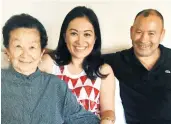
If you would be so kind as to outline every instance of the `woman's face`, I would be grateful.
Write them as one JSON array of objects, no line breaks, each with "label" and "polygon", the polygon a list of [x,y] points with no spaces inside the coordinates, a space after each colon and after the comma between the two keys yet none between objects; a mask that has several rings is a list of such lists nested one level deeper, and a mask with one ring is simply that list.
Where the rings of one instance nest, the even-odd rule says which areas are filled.
[{"label": "woman's face", "polygon": [[38,30],[34,28],[19,28],[12,30],[10,33],[9,43],[9,47],[7,49],[7,53],[11,62],[13,67],[16,71],[25,75],[29,75],[35,72],[37,68],[39,61],[40,63],[41,57],[43,53],[41,49],[40,39],[40,35]]},{"label": "woman's face", "polygon": [[65,39],[67,46],[68,49],[72,56],[72,58],[83,59],[90,54],[94,46],[94,45],[96,38],[93,25],[90,22],[86,17],[80,17],[73,19],[69,24],[67,30],[66,29]]}]

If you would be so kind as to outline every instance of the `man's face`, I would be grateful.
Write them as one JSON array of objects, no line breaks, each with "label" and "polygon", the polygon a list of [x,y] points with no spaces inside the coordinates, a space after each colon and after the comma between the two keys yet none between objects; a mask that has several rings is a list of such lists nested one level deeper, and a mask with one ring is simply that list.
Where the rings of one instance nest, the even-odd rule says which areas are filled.
[{"label": "man's face", "polygon": [[158,48],[159,45],[161,40],[162,40],[164,35],[164,31],[161,19],[156,15],[150,15],[147,17],[145,17],[141,15],[139,16],[138,16],[134,23],[134,24],[131,28],[131,37],[134,50],[134,53],[139,57],[148,57],[153,55],[157,52]]}]

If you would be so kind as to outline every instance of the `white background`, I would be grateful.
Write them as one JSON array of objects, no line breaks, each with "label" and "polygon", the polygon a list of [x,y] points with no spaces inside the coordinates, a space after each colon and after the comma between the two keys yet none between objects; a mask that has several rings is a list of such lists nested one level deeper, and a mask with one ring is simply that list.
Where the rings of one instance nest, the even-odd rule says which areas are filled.
[{"label": "white background", "polygon": [[[130,32],[130,27],[133,23],[135,17],[137,13],[143,9],[149,8],[153,8],[159,10],[163,14],[164,18],[166,32],[164,40],[162,43],[166,46],[171,48],[171,1],[167,0],[3,0],[1,6],[2,4],[2,27],[6,21],[14,14],[27,13],[39,19],[40,22],[42,22],[46,29],[49,37],[48,48],[55,49],[57,45],[59,36],[60,29],[64,18],[69,11],[73,8],[78,5],[84,5],[93,9],[97,15],[99,19],[101,29],[102,37],[102,52],[113,52],[127,48],[131,47]],[[2,37],[1,40],[2,42]]]}]

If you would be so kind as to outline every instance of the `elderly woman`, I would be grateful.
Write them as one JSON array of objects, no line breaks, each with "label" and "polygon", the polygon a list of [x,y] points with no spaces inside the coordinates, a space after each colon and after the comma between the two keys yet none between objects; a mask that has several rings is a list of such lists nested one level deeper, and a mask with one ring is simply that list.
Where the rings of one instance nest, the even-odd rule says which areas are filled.
[{"label": "elderly woman", "polygon": [[68,89],[66,84],[54,75],[48,74],[42,72],[37,68],[42,56],[45,47],[47,43],[47,35],[45,30],[42,24],[35,18],[29,15],[22,14],[20,15],[16,15],[12,17],[8,20],[3,28],[3,43],[6,48],[8,59],[11,63],[11,67],[5,70],[1,70],[2,94],[2,101],[1,105],[2,115],[1,119],[3,124],[64,124],[62,123],[71,124],[95,124],[100,123],[98,118],[93,114],[83,109],[81,105],[79,105],[75,97]]}]

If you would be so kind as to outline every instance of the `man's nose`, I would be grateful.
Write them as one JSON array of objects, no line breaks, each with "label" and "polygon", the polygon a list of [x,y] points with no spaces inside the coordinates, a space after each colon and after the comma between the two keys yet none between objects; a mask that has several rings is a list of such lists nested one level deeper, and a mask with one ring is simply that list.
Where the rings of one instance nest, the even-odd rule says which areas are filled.
[{"label": "man's nose", "polygon": [[143,33],[141,37],[141,42],[144,42],[148,41],[148,34],[147,33]]}]

